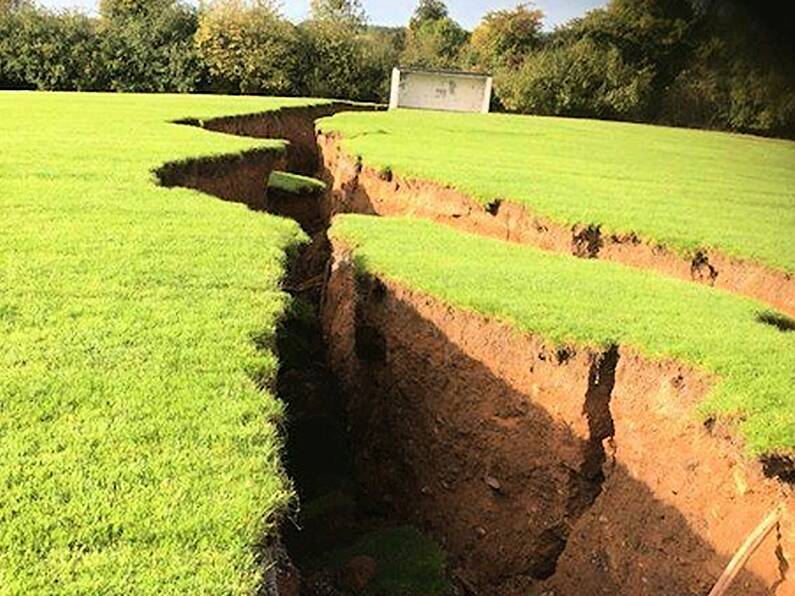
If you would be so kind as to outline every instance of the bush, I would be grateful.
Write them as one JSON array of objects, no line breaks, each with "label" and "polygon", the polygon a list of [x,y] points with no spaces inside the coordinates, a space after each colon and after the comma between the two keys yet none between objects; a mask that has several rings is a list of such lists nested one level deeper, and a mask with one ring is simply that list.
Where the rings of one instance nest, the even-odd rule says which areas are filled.
[{"label": "bush", "polygon": [[469,55],[469,63],[484,69],[493,69],[501,67],[518,67],[527,55],[540,45],[543,14],[540,10],[530,8],[529,4],[519,4],[516,8],[509,10],[500,10],[487,13],[473,33],[470,40]]},{"label": "bush", "polygon": [[15,17],[8,11],[4,11],[0,10],[0,89],[12,89],[28,87],[21,75],[18,62],[16,60],[16,53],[18,49],[16,45],[16,35],[18,28]]},{"label": "bush", "polygon": [[328,22],[309,21],[301,25],[301,30],[303,65],[300,86],[304,94],[311,96],[357,99],[365,99],[367,84],[364,79],[367,64],[368,50],[360,36],[352,35],[346,27]]},{"label": "bush", "polygon": [[497,74],[498,98],[508,110],[539,114],[622,119],[637,119],[647,110],[654,72],[650,67],[639,69],[625,62],[618,48],[610,45],[601,45],[587,38],[566,46],[546,49],[531,55],[517,72],[511,69],[501,69]]},{"label": "bush", "polygon": [[197,26],[197,15],[195,9],[187,5],[173,2],[150,3],[143,6],[126,4],[123,11],[117,1],[110,9],[106,3],[103,8],[110,16],[103,18],[101,30],[102,40],[102,58],[108,72],[110,90],[132,92],[192,92],[198,88],[202,78],[203,68],[193,42]]},{"label": "bush", "polygon": [[400,56],[405,46],[405,28],[369,27],[361,39],[364,46],[364,62],[360,100],[387,102],[390,94],[392,69],[399,64]]},{"label": "bush", "polygon": [[448,17],[435,20],[425,20],[407,31],[405,48],[401,56],[401,62],[404,66],[426,68],[458,68],[462,62],[462,53],[465,48],[470,35],[459,25]]},{"label": "bush", "polygon": [[201,14],[195,40],[199,55],[208,67],[213,91],[229,93],[244,93],[284,95],[294,92],[298,75],[300,50],[298,37],[294,26],[280,18],[271,4],[267,2],[246,2],[242,0],[216,0]]},{"label": "bush", "polygon": [[56,13],[24,6],[20,10],[6,12],[0,16],[0,84],[7,87],[30,87],[41,90],[101,90],[105,84],[105,75],[100,54],[100,45],[95,22],[85,15],[75,12]]},{"label": "bush", "polygon": [[365,15],[359,0],[312,0],[311,5],[312,18],[299,27],[302,43],[302,75],[299,87],[303,95],[373,101],[383,100],[388,94],[388,79],[392,68],[396,63],[403,36],[392,29],[381,27],[367,27]]},{"label": "bush", "polygon": [[725,11],[706,15],[701,25],[698,45],[666,94],[660,121],[677,125],[705,127],[795,137],[795,76],[791,48],[787,48],[789,42],[778,40],[749,15],[742,12]]}]

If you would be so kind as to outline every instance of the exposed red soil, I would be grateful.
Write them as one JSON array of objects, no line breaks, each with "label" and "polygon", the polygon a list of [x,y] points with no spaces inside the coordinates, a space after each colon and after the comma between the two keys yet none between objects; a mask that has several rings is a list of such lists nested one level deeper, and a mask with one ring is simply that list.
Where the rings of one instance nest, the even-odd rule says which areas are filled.
[{"label": "exposed red soil", "polygon": [[709,389],[711,378],[673,362],[652,362],[621,346],[603,352],[573,348],[553,349],[541,340],[475,314],[451,308],[432,298],[378,278],[356,279],[347,249],[336,245],[323,307],[323,319],[331,367],[348,392],[347,408],[359,475],[373,501],[425,526],[454,555],[459,579],[477,594],[601,594],[706,594],[744,538],[775,505],[786,500],[788,512],[777,533],[768,538],[733,586],[731,595],[793,594],[793,581],[784,577],[795,546],[793,500],[783,485],[764,476],[758,463],[745,460],[730,442],[708,431],[692,417],[692,406]]},{"label": "exposed red soil", "polygon": [[497,201],[485,206],[460,192],[433,182],[405,179],[391,173],[380,173],[351,158],[342,151],[335,135],[320,134],[318,140],[324,162],[325,178],[332,189],[328,213],[353,212],[385,216],[410,215],[426,218],[467,231],[585,258],[599,258],[653,271],[668,276],[706,284],[761,300],[791,317],[795,317],[795,275],[775,270],[757,263],[735,259],[711,250],[704,250],[687,259],[662,246],[647,243],[632,235],[604,235],[597,226],[583,225],[571,228],[535,214],[528,207],[507,201]]},{"label": "exposed red soil", "polygon": [[285,150],[275,149],[253,149],[234,154],[193,158],[167,163],[153,172],[159,184],[165,187],[186,187],[201,191],[224,200],[243,203],[255,210],[261,211],[284,204],[284,197],[276,197],[269,205],[267,197],[267,180],[275,169],[288,169],[295,173],[314,174],[320,165],[320,156],[315,136],[314,119],[332,115],[341,111],[373,111],[373,106],[337,102],[315,107],[289,107],[262,113],[211,119],[203,122],[193,119],[179,120],[177,124],[196,126],[223,133],[256,138],[283,139],[289,142]]},{"label": "exposed red soil", "polygon": [[314,120],[333,115],[341,111],[374,111],[375,106],[354,104],[343,102],[334,102],[328,104],[310,107],[287,107],[265,113],[216,118],[201,123],[202,127],[209,130],[240,136],[273,139],[283,139],[289,142],[287,150],[287,169],[292,172],[311,176],[318,170],[319,156],[315,135]]}]

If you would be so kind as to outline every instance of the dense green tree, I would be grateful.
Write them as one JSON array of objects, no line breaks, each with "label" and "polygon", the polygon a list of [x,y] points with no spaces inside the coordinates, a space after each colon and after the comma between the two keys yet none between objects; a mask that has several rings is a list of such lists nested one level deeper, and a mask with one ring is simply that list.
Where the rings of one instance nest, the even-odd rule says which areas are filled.
[{"label": "dense green tree", "polygon": [[177,0],[100,0],[99,5],[99,11],[102,18],[110,20],[118,19],[135,18],[145,17],[154,13],[161,13],[174,6]]},{"label": "dense green tree", "polygon": [[504,64],[497,76],[497,94],[510,109],[545,113],[640,120],[652,120],[659,114],[666,90],[676,78],[692,48],[694,13],[689,0],[611,0],[607,7],[595,10],[559,28],[547,39],[541,52],[531,50],[517,73],[510,63]]},{"label": "dense green tree", "polygon": [[299,27],[303,41],[301,90],[303,94],[315,96],[336,97],[364,100],[383,100],[387,91],[387,82],[391,69],[395,63],[395,38],[387,36],[389,30],[382,28],[368,28],[366,24],[367,18],[358,0],[317,0],[312,3],[312,18]]},{"label": "dense green tree", "polygon": [[94,21],[83,14],[71,11],[53,12],[28,6],[0,16],[0,83],[7,87],[25,86],[43,90],[95,90],[104,87],[104,72],[99,50],[99,42]]},{"label": "dense green tree", "polygon": [[391,76],[392,69],[400,63],[400,56],[405,46],[406,28],[398,27],[394,28],[370,26],[362,36],[362,42],[365,47],[365,64],[363,70],[362,85],[360,99],[385,102],[389,99]]},{"label": "dense green tree", "polygon": [[209,69],[213,89],[217,91],[239,93],[286,94],[293,92],[299,60],[299,44],[295,27],[281,18],[272,1],[214,0],[201,14],[195,39],[199,54]]},{"label": "dense green tree", "polygon": [[0,0],[0,14],[6,14],[18,11],[22,9],[23,7],[30,6],[30,2],[27,0]]},{"label": "dense green tree", "polygon": [[470,35],[457,23],[448,17],[436,20],[429,20],[424,22],[416,28],[411,28],[407,31],[405,48],[401,56],[401,63],[405,66],[427,68],[458,68],[462,62],[462,53],[465,48]]},{"label": "dense green tree", "polygon": [[202,69],[193,41],[197,26],[197,12],[192,6],[173,0],[103,0],[101,28],[103,56],[112,90],[132,92],[190,92],[196,89],[201,79]]},{"label": "dense green tree", "polygon": [[690,0],[612,0],[606,8],[592,11],[582,18],[575,20],[557,33],[558,38],[570,42],[587,38],[602,48],[615,48],[620,54],[623,62],[638,69],[653,72],[652,88],[653,92],[643,117],[651,119],[659,112],[660,101],[666,89],[673,81],[682,68],[693,47],[693,29],[695,16]]},{"label": "dense green tree", "polygon": [[700,5],[696,47],[663,98],[663,108],[660,121],[672,124],[726,129],[756,133],[795,136],[795,50],[792,37],[781,32],[779,23],[786,21],[786,7],[759,6],[754,10],[736,3],[712,1]]},{"label": "dense green tree", "polygon": [[615,46],[601,45],[591,39],[583,38],[570,45],[549,48],[533,54],[527,59],[519,71],[499,70],[497,77],[499,99],[506,108],[515,111],[540,114],[619,119],[639,119],[646,109],[652,89],[653,70],[649,66],[638,70],[636,66],[626,62]]},{"label": "dense green tree", "polygon": [[449,17],[449,12],[444,0],[420,0],[414,12],[409,24],[409,29],[415,30],[420,28],[425,23],[433,21],[439,21]]},{"label": "dense green tree", "polygon": [[22,78],[16,65],[15,52],[15,40],[17,28],[15,15],[10,11],[10,5],[4,4],[0,4],[0,89],[11,89],[24,87],[26,84]]},{"label": "dense green tree", "polygon": [[470,41],[470,55],[469,60],[473,65],[487,69],[494,69],[498,67],[518,67],[529,53],[540,46],[542,37],[543,12],[526,3],[517,5],[514,9],[494,11],[486,14],[477,28],[473,31]]}]

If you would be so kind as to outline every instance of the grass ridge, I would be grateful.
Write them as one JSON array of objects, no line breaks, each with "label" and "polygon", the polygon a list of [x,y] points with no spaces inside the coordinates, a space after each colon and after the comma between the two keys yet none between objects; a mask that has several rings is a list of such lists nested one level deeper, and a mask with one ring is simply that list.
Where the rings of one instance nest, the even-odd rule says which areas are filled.
[{"label": "grass ridge", "polygon": [[432,181],[457,190],[486,205],[497,198],[523,204],[539,215],[566,225],[599,225],[604,234],[633,234],[649,244],[660,244],[681,255],[694,256],[698,251],[715,250],[729,257],[757,262],[780,271],[795,273],[795,244],[792,240],[795,216],[795,142],[716,132],[596,120],[495,114],[456,114],[410,110],[371,113],[342,113],[319,121],[322,132],[340,135],[342,148],[351,156],[359,156],[375,171],[390,169],[404,178]]},{"label": "grass ridge", "polygon": [[573,344],[603,348],[614,344],[631,347],[647,358],[678,360],[720,379],[698,409],[702,417],[716,416],[735,421],[748,450],[754,456],[795,454],[795,408],[791,397],[795,391],[795,333],[788,333],[762,320],[767,308],[756,301],[722,291],[609,262],[586,260],[462,232],[427,221],[408,218],[383,219],[356,215],[336,216],[330,235],[353,249],[357,266],[428,294],[448,304],[498,319],[524,332],[536,334],[558,346]]}]

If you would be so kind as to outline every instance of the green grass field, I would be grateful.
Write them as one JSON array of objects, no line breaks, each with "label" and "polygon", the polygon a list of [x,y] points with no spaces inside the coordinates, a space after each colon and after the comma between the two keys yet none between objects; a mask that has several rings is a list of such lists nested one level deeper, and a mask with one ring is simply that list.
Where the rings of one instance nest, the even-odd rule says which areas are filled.
[{"label": "green grass field", "polygon": [[702,416],[717,415],[736,419],[749,451],[755,454],[795,453],[795,335],[759,321],[762,307],[754,301],[705,287],[606,262],[584,260],[458,232],[423,220],[385,219],[349,215],[336,217],[331,236],[354,246],[358,266],[442,299],[447,304],[492,316],[527,332],[540,335],[558,345],[570,344],[596,346],[618,345],[633,348],[652,358],[675,358],[718,376],[719,382],[699,409]]},{"label": "green grass field", "polygon": [[344,149],[378,170],[390,168],[398,175],[437,181],[454,187],[485,203],[500,198],[527,204],[538,213],[563,223],[601,224],[605,232],[634,232],[640,237],[690,255],[699,248],[713,248],[728,255],[759,262],[784,271],[795,272],[795,142],[720,133],[600,121],[503,115],[458,114],[402,110],[379,113],[342,113],[321,122],[322,130],[342,133]]},{"label": "green grass field", "polygon": [[[305,239],[297,224],[189,190],[158,188],[151,172],[166,162],[262,147],[281,149],[284,143],[228,136],[170,122],[260,112],[311,101],[211,96],[63,94],[0,92],[0,461],[0,594],[252,594],[263,578],[257,555],[293,494],[281,466],[279,425],[284,410],[270,390],[277,368],[273,336],[289,301],[280,288],[288,251]],[[344,133],[346,149],[375,167],[452,184],[486,202],[498,197],[527,202],[540,212],[563,221],[599,222],[612,231],[631,231],[686,251],[703,245],[795,272],[795,143],[718,134],[586,121],[400,112],[337,115],[323,126]],[[582,260],[459,233],[424,221],[345,216],[336,219],[332,234],[356,245],[360,266],[433,295],[454,306],[482,312],[558,343],[631,346],[651,357],[674,357],[717,375],[720,380],[699,414],[734,417],[752,454],[795,453],[795,335],[759,321],[763,307],[752,300],[604,262]],[[281,173],[269,181],[274,187],[299,191],[318,182]],[[417,568],[427,582],[439,579]]]},{"label": "green grass field", "polygon": [[269,346],[287,300],[279,288],[285,262],[285,249],[303,238],[297,225],[192,191],[157,188],[150,171],[167,161],[263,146],[279,147],[282,143],[239,138],[167,123],[172,119],[260,112],[303,101],[251,98],[22,93],[0,92],[0,447],[0,594],[251,594],[260,580],[257,547],[292,494],[281,469],[277,426],[283,407],[253,380],[270,381],[276,372],[276,359]]}]

